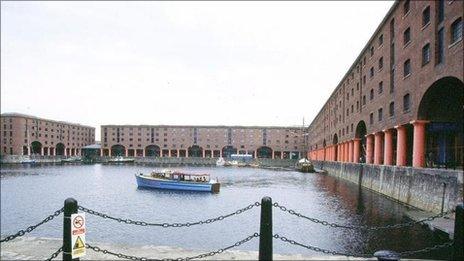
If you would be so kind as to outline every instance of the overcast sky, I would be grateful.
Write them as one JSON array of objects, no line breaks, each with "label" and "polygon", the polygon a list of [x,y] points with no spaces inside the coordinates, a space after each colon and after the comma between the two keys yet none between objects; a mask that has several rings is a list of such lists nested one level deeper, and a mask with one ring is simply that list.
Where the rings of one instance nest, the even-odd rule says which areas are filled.
[{"label": "overcast sky", "polygon": [[307,125],[311,122],[367,42],[393,3],[376,1],[347,2],[83,2],[1,2],[1,112],[17,112],[58,120],[62,120],[95,126],[99,138],[99,125],[106,124],[270,125],[285,126],[301,125],[304,116]]}]

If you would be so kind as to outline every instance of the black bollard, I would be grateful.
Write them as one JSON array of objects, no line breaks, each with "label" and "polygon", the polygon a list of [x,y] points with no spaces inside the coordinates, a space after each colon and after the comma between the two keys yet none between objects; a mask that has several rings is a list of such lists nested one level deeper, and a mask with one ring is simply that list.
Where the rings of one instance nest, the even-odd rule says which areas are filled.
[{"label": "black bollard", "polygon": [[397,253],[393,251],[387,250],[381,250],[374,253],[374,257],[376,257],[378,261],[396,261],[400,260],[400,255]]},{"label": "black bollard", "polygon": [[455,220],[454,232],[453,253],[453,260],[464,260],[464,208],[463,204],[460,204],[456,206]]},{"label": "black bollard", "polygon": [[259,260],[273,260],[273,250],[272,219],[272,199],[269,197],[263,197],[261,203],[261,211],[260,230],[259,253]]},{"label": "black bollard", "polygon": [[71,223],[71,215],[77,213],[78,211],[78,205],[76,200],[72,198],[69,198],[64,201],[64,210],[63,233],[63,260],[79,260],[79,258],[72,259],[71,255],[72,249]]}]

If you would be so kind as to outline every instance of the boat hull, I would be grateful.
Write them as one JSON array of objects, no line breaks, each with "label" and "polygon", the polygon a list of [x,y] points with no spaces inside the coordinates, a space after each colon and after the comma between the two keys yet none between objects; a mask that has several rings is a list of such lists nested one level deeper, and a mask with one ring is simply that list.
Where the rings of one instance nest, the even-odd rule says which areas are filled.
[{"label": "boat hull", "polygon": [[169,180],[165,180],[157,179],[146,177],[140,175],[136,175],[136,178],[138,187],[150,188],[154,189],[175,190],[184,191],[207,192],[219,193],[219,183],[204,183],[192,182]]}]

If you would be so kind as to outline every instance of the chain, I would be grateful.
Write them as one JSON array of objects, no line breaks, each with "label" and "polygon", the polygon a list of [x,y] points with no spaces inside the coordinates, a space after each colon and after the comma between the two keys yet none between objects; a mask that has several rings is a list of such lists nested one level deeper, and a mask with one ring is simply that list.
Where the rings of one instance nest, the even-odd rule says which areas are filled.
[{"label": "chain", "polygon": [[361,257],[365,258],[372,257],[372,255],[362,254],[358,254],[344,253],[325,249],[309,245],[306,245],[279,235],[280,234],[274,234],[272,238],[279,239],[282,241],[290,244],[299,246],[314,251],[324,253],[324,254],[339,255],[351,257]]},{"label": "chain", "polygon": [[229,246],[213,251],[193,256],[189,257],[170,258],[164,259],[155,259],[143,257],[140,257],[128,255],[121,253],[116,253],[99,247],[86,244],[86,248],[92,249],[93,251],[111,255],[123,259],[136,260],[140,260],[144,261],[149,260],[185,260],[199,259],[201,258],[208,257],[223,253],[223,252],[232,248],[237,247],[251,240],[256,237],[259,237],[259,233],[255,233]]},{"label": "chain", "polygon": [[63,247],[60,247],[59,249],[50,256],[50,258],[46,259],[46,261],[50,261],[57,257],[62,251]]},{"label": "chain", "polygon": [[373,227],[363,225],[359,226],[342,225],[335,223],[331,223],[327,221],[320,220],[316,218],[313,218],[306,216],[291,209],[288,209],[284,206],[280,205],[275,201],[272,206],[278,208],[283,212],[287,212],[292,215],[309,220],[309,221],[320,224],[326,226],[337,228],[354,229],[369,230],[373,231],[389,229],[394,229],[412,226],[417,224],[422,223],[436,219],[445,216],[449,214],[454,213],[454,210],[449,210],[451,211],[441,213],[430,217],[419,220],[396,224],[383,226]]},{"label": "chain", "polygon": [[50,215],[40,222],[38,224],[30,226],[24,230],[20,230],[15,234],[10,235],[0,240],[0,242],[7,242],[14,239],[18,237],[24,236],[26,233],[30,233],[31,232],[38,227],[52,220],[63,212],[64,208],[62,208],[54,212],[54,214]]},{"label": "chain", "polygon": [[136,225],[143,226],[158,226],[166,228],[169,227],[188,227],[196,225],[200,225],[212,223],[217,221],[221,221],[232,216],[241,214],[253,208],[262,205],[258,202],[254,202],[256,203],[251,204],[232,213],[226,215],[222,215],[214,218],[210,218],[205,220],[193,222],[179,223],[153,223],[141,221],[137,221],[129,219],[117,218],[104,213],[98,212],[78,205],[78,209],[88,213],[94,215],[104,218],[114,220],[121,223]]},{"label": "chain", "polygon": [[447,242],[442,244],[435,245],[431,247],[427,247],[419,250],[415,250],[400,252],[399,255],[403,257],[421,253],[426,253],[435,250],[447,247],[451,247],[453,244],[452,240],[451,242]]}]

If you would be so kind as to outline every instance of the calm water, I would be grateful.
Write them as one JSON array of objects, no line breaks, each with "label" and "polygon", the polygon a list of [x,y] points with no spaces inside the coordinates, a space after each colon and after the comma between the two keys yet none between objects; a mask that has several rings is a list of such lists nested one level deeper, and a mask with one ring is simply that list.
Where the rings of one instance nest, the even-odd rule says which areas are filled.
[{"label": "calm water", "polygon": [[[232,212],[269,195],[274,201],[312,217],[343,224],[362,225],[384,225],[408,221],[403,215],[407,209],[399,204],[366,190],[359,190],[357,186],[325,175],[243,168],[180,167],[175,169],[188,172],[205,172],[219,178],[222,185],[220,194],[183,193],[141,189],[137,188],[134,173],[151,171],[156,167],[135,165],[44,165],[31,167],[3,165],[1,171],[1,233],[2,237],[34,224],[61,207],[66,197],[74,197],[83,206],[119,217],[152,222],[193,222]],[[211,224],[186,228],[141,227],[123,224],[87,214],[87,241],[143,245],[147,244],[177,246],[193,249],[212,250],[232,244],[259,230],[259,208],[255,208],[240,215]],[[399,251],[419,249],[446,241],[419,225],[409,229],[378,232],[370,232],[329,228],[286,214],[273,207],[274,232],[302,243],[337,251],[356,253],[372,253],[379,249],[391,249]],[[62,215],[58,218],[36,229],[31,236],[62,237]],[[274,253],[320,255],[312,251],[274,240]],[[258,238],[238,248],[245,250],[258,250]],[[435,251],[421,257],[447,258],[447,250],[439,252]]]}]

